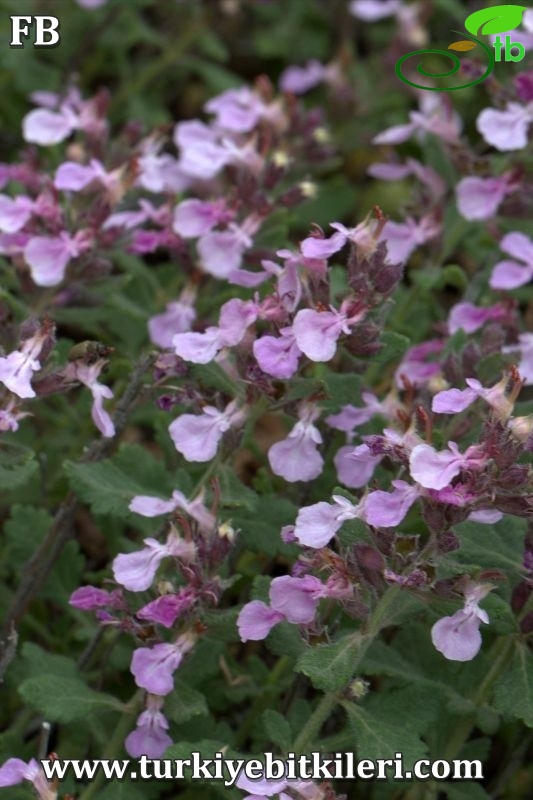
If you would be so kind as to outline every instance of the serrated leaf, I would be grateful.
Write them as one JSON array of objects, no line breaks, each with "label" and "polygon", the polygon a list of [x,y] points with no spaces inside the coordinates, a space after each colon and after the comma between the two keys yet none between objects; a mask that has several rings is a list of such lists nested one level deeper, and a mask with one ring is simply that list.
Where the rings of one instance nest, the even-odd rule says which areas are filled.
[{"label": "serrated leaf", "polygon": [[152,457],[139,445],[123,444],[114,458],[91,464],[66,462],[64,467],[74,491],[83,501],[89,504],[95,513],[107,514],[124,518],[132,516],[127,507],[132,497],[139,494],[159,496],[167,499],[172,489],[179,488],[174,482],[163,462]]},{"label": "serrated leaf", "polygon": [[341,704],[348,714],[349,724],[354,733],[354,740],[358,760],[369,759],[373,760],[395,758],[397,752],[401,752],[406,766],[424,757],[427,752],[427,747],[417,734],[407,728],[400,719],[396,724],[375,711],[371,711],[356,704],[345,701]]},{"label": "serrated leaf", "polygon": [[11,568],[16,567],[26,562],[30,557],[39,543],[47,533],[52,523],[52,518],[45,510],[31,506],[14,505],[11,510],[11,515],[4,527],[7,543],[5,554],[5,562],[9,564]]},{"label": "serrated leaf", "polygon": [[473,49],[477,47],[475,43],[469,40],[460,40],[449,45],[447,49],[458,51],[468,51]]},{"label": "serrated leaf", "polygon": [[527,524],[525,520],[506,516],[502,521],[494,525],[489,525],[467,521],[458,524],[454,529],[460,541],[460,547],[442,561],[442,566],[450,565],[452,571],[457,564],[464,566],[466,571],[471,571],[477,569],[502,569],[509,576],[521,577],[523,573],[523,556],[524,540]]},{"label": "serrated leaf", "polygon": [[25,484],[32,476],[38,468],[38,464],[34,457],[33,451],[23,446],[10,443],[0,442],[0,489],[7,490],[15,489]]},{"label": "serrated leaf", "polygon": [[262,721],[265,731],[270,741],[279,746],[284,752],[290,749],[293,736],[291,728],[286,718],[278,712],[272,709],[267,709],[263,714]]},{"label": "serrated leaf", "polygon": [[41,712],[48,719],[63,723],[84,719],[88,713],[105,708],[120,711],[124,708],[122,704],[110,695],[94,691],[88,687],[80,680],[73,678],[58,677],[54,675],[40,675],[42,676],[27,679],[19,687],[19,693],[29,705]]},{"label": "serrated leaf", "polygon": [[174,690],[165,703],[165,713],[170,719],[178,724],[186,722],[195,716],[208,715],[208,709],[205,697],[201,692],[189,686],[182,680],[175,679]]},{"label": "serrated leaf", "polygon": [[333,692],[346,685],[353,675],[360,657],[364,640],[362,634],[348,634],[332,644],[315,646],[306,651],[298,660],[295,669],[309,677],[314,686],[325,691]]},{"label": "serrated leaf", "polygon": [[464,24],[467,31],[474,35],[482,34],[489,35],[503,33],[514,30],[521,25],[523,12],[528,8],[520,5],[505,4],[483,9],[473,13],[468,16]]},{"label": "serrated leaf", "polygon": [[507,716],[520,719],[529,727],[533,727],[533,659],[527,647],[521,644],[517,644],[514,652],[512,661],[510,665],[500,678],[494,688],[494,708]]}]

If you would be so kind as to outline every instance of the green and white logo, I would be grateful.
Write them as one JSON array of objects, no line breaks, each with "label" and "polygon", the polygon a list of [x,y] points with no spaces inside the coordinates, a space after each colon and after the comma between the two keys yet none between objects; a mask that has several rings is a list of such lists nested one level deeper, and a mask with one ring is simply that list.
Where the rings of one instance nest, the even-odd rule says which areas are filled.
[{"label": "green and white logo", "polygon": [[[395,69],[397,77],[405,83],[415,88],[431,91],[454,91],[479,84],[489,76],[494,69],[495,63],[503,60],[515,62],[521,61],[525,55],[525,48],[522,43],[512,41],[509,32],[516,29],[521,24],[523,13],[527,10],[526,6],[505,4],[479,10],[468,16],[465,23],[466,38],[450,44],[447,50],[435,49],[421,49],[406,54],[397,61]],[[403,73],[404,63],[413,56],[440,55],[452,60],[452,69],[440,72],[432,72],[425,69],[421,60],[416,67],[419,74],[429,78],[447,78],[457,73],[461,68],[461,61],[455,53],[449,51],[467,52],[479,46],[484,51],[488,61],[485,72],[474,80],[460,85],[441,87],[418,84],[406,77]],[[476,37],[480,35],[496,35],[492,47]],[[506,34],[503,40],[499,34]]]}]

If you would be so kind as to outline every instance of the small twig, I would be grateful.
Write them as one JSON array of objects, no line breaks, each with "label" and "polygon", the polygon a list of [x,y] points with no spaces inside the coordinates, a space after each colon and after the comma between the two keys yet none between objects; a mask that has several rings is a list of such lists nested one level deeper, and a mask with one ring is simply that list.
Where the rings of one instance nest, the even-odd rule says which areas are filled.
[{"label": "small twig", "polygon": [[[75,535],[74,518],[78,505],[78,501],[74,493],[70,492],[57,510],[52,526],[23,569],[21,579],[5,619],[0,636],[0,665],[4,665],[6,648],[1,640],[9,641],[9,637],[14,627],[20,620],[46,580],[66,544]],[[130,413],[141,388],[144,375],[153,363],[155,356],[150,354],[141,358],[134,367],[130,380],[116,408],[113,418],[116,434],[114,438],[110,438],[95,440],[80,459],[80,463],[96,462],[107,456],[113,448],[120,434],[124,430]]]},{"label": "small twig", "polygon": [[18,635],[13,623],[11,623],[7,636],[0,641],[0,683],[3,683],[3,677],[7,668],[14,657],[16,652],[17,643],[18,639]]}]

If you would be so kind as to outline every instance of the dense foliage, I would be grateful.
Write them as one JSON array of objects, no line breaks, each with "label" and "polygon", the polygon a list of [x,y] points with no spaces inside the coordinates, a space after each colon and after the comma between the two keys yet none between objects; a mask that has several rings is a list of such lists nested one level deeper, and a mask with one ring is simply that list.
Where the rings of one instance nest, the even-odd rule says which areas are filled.
[{"label": "dense foliage", "polygon": [[[60,759],[183,758],[194,750],[252,758],[263,753],[354,752],[359,760],[403,756],[407,767],[418,759],[481,759],[486,770],[483,782],[320,782],[259,790],[252,797],[519,799],[533,792],[533,660],[533,557],[531,455],[533,450],[532,213],[528,127],[533,118],[533,75],[526,61],[499,64],[483,83],[449,93],[415,89],[397,79],[394,64],[404,53],[431,45],[445,47],[477,5],[452,2],[249,0],[82,0],[27,2],[23,13],[57,13],[61,20],[61,45],[51,50],[2,45],[2,162],[0,166],[0,555],[0,784],[7,799],[94,800],[251,797],[249,785],[227,788],[217,782],[113,781],[45,783],[31,761],[55,752]],[[483,52],[460,46],[462,70],[471,78],[483,74]],[[531,10],[513,20],[513,39],[533,48]],[[483,42],[509,27],[485,30],[474,15]],[[1,2],[3,20],[14,4]]]}]

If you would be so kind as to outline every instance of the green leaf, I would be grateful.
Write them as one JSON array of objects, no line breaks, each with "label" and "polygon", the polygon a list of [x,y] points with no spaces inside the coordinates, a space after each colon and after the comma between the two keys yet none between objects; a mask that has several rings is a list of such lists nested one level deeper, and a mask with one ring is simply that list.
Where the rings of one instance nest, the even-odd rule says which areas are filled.
[{"label": "green leaf", "polygon": [[83,720],[89,713],[105,708],[119,711],[123,709],[122,704],[110,695],[94,691],[88,687],[80,679],[60,677],[51,674],[27,679],[19,686],[19,693],[29,705],[41,712],[48,719],[59,722],[66,723],[75,720]]},{"label": "green leaf", "polygon": [[24,564],[30,557],[40,542],[46,535],[52,523],[52,518],[45,510],[31,506],[14,505],[11,510],[11,515],[4,528],[7,544],[4,554],[6,563],[12,568]]},{"label": "green leaf", "polygon": [[448,558],[442,560],[440,567],[447,567],[453,571],[458,564],[463,566],[465,571],[471,572],[477,569],[501,569],[510,577],[520,578],[523,573],[523,556],[524,540],[527,524],[525,520],[517,518],[512,518],[506,515],[505,519],[494,525],[489,525],[466,521],[457,525],[454,529],[460,541],[460,548],[450,553]]},{"label": "green leaf", "polygon": [[462,782],[440,784],[440,788],[445,792],[449,800],[491,800],[491,796],[485,790],[481,784],[474,781],[460,781]]},{"label": "green leaf", "polygon": [[347,684],[355,672],[363,644],[363,638],[360,633],[346,635],[333,644],[315,646],[306,651],[298,660],[295,669],[309,677],[315,687],[329,692],[336,691]]},{"label": "green leaf", "polygon": [[144,789],[142,790],[132,781],[126,778],[122,780],[115,779],[111,782],[107,782],[105,788],[98,795],[98,800],[145,800],[146,796]]},{"label": "green leaf", "polygon": [[349,724],[353,731],[358,760],[369,759],[395,759],[396,753],[400,752],[406,765],[410,764],[424,757],[427,752],[427,747],[420,737],[406,726],[401,718],[396,722],[391,722],[385,710],[379,713],[350,702],[344,701],[342,705],[348,714]]},{"label": "green leaf", "polygon": [[523,13],[528,7],[517,5],[505,4],[482,9],[469,15],[465,21],[465,29],[474,35],[489,35],[503,33],[513,30],[521,25]]},{"label": "green leaf", "polygon": [[224,465],[217,469],[216,477],[219,482],[221,494],[221,502],[223,506],[242,507],[250,511],[254,511],[257,503],[257,496],[255,492],[246,486],[239,480],[235,474],[235,470],[228,466]]},{"label": "green leaf", "polygon": [[264,495],[257,497],[257,502],[254,511],[245,508],[239,509],[231,516],[233,527],[240,530],[240,540],[251,549],[269,555],[273,555],[288,549],[281,540],[280,531],[283,526],[293,523],[297,514],[297,508],[288,500],[278,495]]},{"label": "green leaf", "polygon": [[2,442],[0,444],[0,489],[9,490],[14,489],[25,484],[32,476],[38,468],[38,464],[31,449],[17,444]]},{"label": "green leaf", "polygon": [[533,660],[527,646],[517,643],[511,664],[498,681],[494,689],[494,707],[504,715],[520,719],[529,727],[533,727]]},{"label": "green leaf", "polygon": [[175,679],[174,690],[165,703],[165,712],[170,719],[178,724],[186,722],[195,716],[204,715],[208,715],[208,709],[205,697],[201,692],[189,686],[182,680]]},{"label": "green leaf", "polygon": [[164,463],[150,456],[145,449],[137,445],[123,444],[114,458],[91,464],[65,462],[64,467],[74,491],[82,500],[90,505],[94,513],[107,514],[123,518],[131,517],[128,507],[130,501],[134,495],[142,494],[163,497],[167,499],[172,490],[180,487],[173,482],[172,476],[165,467]]},{"label": "green leaf", "polygon": [[282,751],[289,751],[293,737],[292,729],[286,718],[278,712],[272,709],[267,709],[262,716],[262,722],[266,733],[270,741],[280,747]]}]

